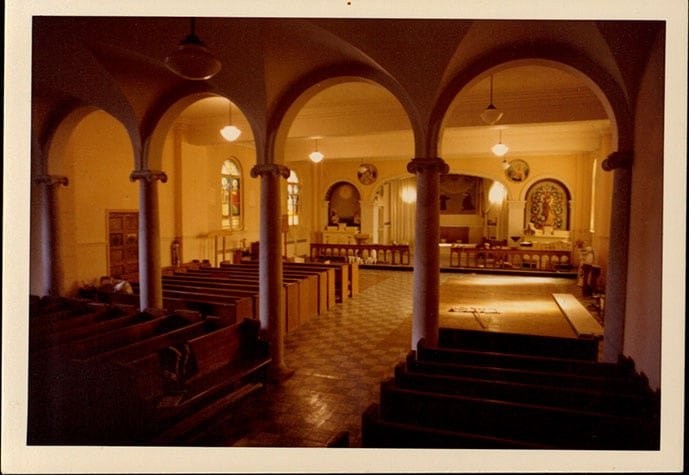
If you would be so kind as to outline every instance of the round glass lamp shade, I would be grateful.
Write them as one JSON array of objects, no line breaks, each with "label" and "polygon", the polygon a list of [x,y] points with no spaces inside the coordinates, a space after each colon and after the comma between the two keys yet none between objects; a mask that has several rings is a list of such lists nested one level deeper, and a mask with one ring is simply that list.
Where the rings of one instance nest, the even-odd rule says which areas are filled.
[{"label": "round glass lamp shade", "polygon": [[207,80],[214,76],[221,70],[221,62],[209,52],[199,38],[195,35],[191,34],[181,42],[179,46],[168,56],[165,59],[166,66],[173,72],[183,78],[190,80]]},{"label": "round glass lamp shade", "polygon": [[501,143],[497,143],[491,149],[493,153],[497,156],[503,156],[508,152],[509,148],[505,144]]},{"label": "round glass lamp shade", "polygon": [[236,126],[232,125],[225,125],[220,131],[220,133],[225,140],[231,142],[236,140],[240,136],[241,132]]},{"label": "round glass lamp shade", "polygon": [[323,160],[324,156],[321,152],[317,151],[312,151],[309,155],[310,160],[315,163],[318,163]]},{"label": "round glass lamp shade", "polygon": [[499,111],[492,103],[481,113],[481,119],[486,123],[490,125],[494,124],[500,120],[503,116],[503,112]]}]

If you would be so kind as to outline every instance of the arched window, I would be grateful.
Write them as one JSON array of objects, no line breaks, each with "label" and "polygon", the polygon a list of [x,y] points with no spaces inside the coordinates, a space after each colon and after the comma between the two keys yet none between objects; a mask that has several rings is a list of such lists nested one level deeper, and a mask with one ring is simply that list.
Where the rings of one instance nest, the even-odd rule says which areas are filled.
[{"label": "arched window", "polygon": [[222,220],[221,225],[223,229],[238,230],[242,228],[242,206],[241,171],[239,162],[235,157],[231,157],[223,162],[221,169],[221,186]]},{"label": "arched window", "polygon": [[287,180],[287,203],[288,225],[299,225],[299,204],[301,187],[298,176],[292,169]]}]

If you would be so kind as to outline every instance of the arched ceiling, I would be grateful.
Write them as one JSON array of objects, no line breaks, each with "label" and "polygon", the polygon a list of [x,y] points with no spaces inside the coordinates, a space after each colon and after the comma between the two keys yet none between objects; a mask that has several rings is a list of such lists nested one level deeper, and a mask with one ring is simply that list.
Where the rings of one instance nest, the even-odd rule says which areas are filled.
[{"label": "arched ceiling", "polygon": [[[493,77],[493,102],[505,115],[495,127],[487,126],[479,117],[489,103],[490,77],[485,77],[459,92],[453,102],[446,124],[456,138],[458,133],[473,137],[483,136],[491,140],[496,136],[494,128],[512,128],[511,133],[526,136],[544,132],[548,123],[559,139],[568,132],[580,134],[584,129],[601,133],[601,122],[607,119],[604,109],[593,93],[579,77],[554,68],[535,65],[516,67],[500,71]],[[410,134],[411,128],[404,110],[394,96],[382,87],[364,82],[348,82],[331,87],[317,94],[301,109],[289,131],[288,141],[310,143],[314,138],[344,146],[342,138],[347,137],[354,142],[365,137],[389,135],[390,140],[399,140],[400,134]],[[217,97],[199,101],[187,108],[178,119],[191,128],[197,127],[218,130],[228,121],[228,103],[225,98]],[[235,107],[232,121],[244,131],[238,142],[249,142],[253,139],[246,122]],[[341,151],[342,156],[354,156],[358,153],[352,144],[352,152]],[[217,143],[223,143],[219,135],[204,134],[205,137],[215,137]]]},{"label": "arched ceiling", "polygon": [[[413,97],[416,120],[428,119],[440,92],[462,68],[470,68],[481,54],[509,46],[509,42],[531,38],[579,50],[600,64],[611,78],[620,78],[620,66],[629,69],[635,65],[618,64],[605,36],[611,29],[601,28],[601,22],[478,21],[463,19],[412,19],[242,18],[198,17],[195,31],[223,64],[221,72],[207,84],[218,97],[207,98],[186,109],[178,119],[190,127],[219,129],[227,119],[227,96],[263,131],[279,99],[306,76],[324,68],[362,65],[388,75]],[[67,99],[90,101],[129,123],[142,122],[186,84],[163,66],[163,59],[190,31],[188,17],[47,17],[33,19],[35,62],[34,97],[47,98],[56,105]],[[515,67],[495,68],[494,103],[506,113],[498,126],[525,130],[531,126],[555,123],[560,130],[568,122],[581,129],[581,124],[593,120],[595,130],[606,117],[604,109],[584,80],[563,70],[527,63]],[[350,82],[331,87],[313,97],[298,113],[288,132],[288,141],[311,140],[315,137],[339,141],[337,156],[348,157],[360,152],[341,148],[341,144],[375,134],[378,144],[386,133],[398,140],[410,132],[409,119],[400,103],[390,92],[369,82]],[[454,99],[443,126],[454,133],[491,134],[490,130],[478,117],[488,102],[489,77],[479,68],[474,79]],[[241,112],[233,117],[245,131],[240,140],[250,147],[253,136]],[[88,78],[111,77],[109,91],[94,91]],[[64,73],[52,66],[63,64],[67,53],[80,77]],[[635,33],[649,27],[633,22],[627,31],[630,47],[635,46]],[[41,129],[43,107],[36,105],[35,123]],[[206,140],[221,140],[217,134],[205,133]],[[648,42],[649,33],[639,36],[641,43]],[[71,46],[66,54],[62,39]],[[55,91],[54,84],[69,84]],[[622,91],[634,85],[619,84]]]}]

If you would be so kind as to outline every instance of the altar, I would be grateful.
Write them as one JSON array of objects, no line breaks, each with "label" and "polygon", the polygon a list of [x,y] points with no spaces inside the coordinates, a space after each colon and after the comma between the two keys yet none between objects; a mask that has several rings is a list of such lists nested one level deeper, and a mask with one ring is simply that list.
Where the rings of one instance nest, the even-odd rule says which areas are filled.
[{"label": "altar", "polygon": [[359,232],[359,227],[355,226],[349,226],[343,223],[336,226],[328,226],[322,233],[322,243],[329,244],[357,244],[357,236]]}]

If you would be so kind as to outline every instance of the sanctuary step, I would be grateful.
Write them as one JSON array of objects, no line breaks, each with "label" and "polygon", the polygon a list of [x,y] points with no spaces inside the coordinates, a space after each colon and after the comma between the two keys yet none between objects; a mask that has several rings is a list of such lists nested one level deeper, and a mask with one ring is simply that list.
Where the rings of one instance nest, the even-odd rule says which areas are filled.
[{"label": "sanctuary step", "polygon": [[562,338],[441,328],[438,345],[430,345],[423,338],[405,360],[396,366],[393,378],[381,382],[379,402],[372,404],[362,415],[362,447],[473,448],[514,448],[588,450],[656,450],[659,446],[659,393],[651,391],[645,378],[635,372],[633,363],[623,358],[616,364],[596,362],[597,338]]}]

